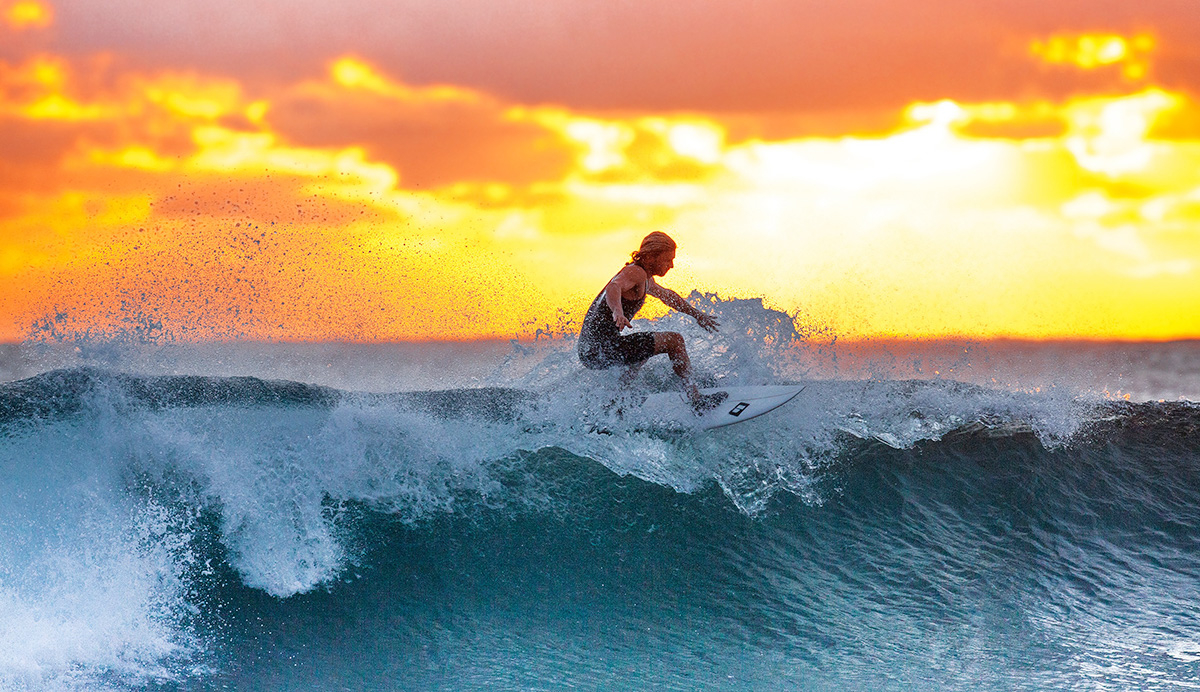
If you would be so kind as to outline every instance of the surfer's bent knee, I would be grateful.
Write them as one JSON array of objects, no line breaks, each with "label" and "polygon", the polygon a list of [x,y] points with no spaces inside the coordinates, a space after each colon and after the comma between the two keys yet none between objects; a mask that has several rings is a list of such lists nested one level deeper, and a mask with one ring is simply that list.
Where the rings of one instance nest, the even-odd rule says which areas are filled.
[{"label": "surfer's bent knee", "polygon": [[657,332],[654,334],[656,351],[660,353],[686,352],[685,344],[682,335],[675,332]]}]

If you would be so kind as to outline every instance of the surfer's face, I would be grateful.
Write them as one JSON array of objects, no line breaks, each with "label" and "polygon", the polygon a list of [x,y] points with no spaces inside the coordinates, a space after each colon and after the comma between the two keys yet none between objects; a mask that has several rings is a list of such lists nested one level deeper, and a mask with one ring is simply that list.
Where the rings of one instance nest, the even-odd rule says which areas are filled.
[{"label": "surfer's face", "polygon": [[664,276],[673,266],[673,261],[677,252],[673,249],[653,256],[645,262],[645,267],[650,274],[654,276]]}]

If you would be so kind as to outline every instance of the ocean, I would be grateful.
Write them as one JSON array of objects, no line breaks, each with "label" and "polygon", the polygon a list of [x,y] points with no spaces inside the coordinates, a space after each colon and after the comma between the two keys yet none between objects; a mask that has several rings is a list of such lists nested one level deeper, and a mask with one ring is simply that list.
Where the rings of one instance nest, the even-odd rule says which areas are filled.
[{"label": "ocean", "polygon": [[[700,378],[709,385],[804,383],[798,398],[762,418],[708,432],[654,425],[611,403],[618,374],[581,369],[569,334],[519,342],[401,344],[165,343],[115,336],[0,346],[0,690],[1182,690],[1200,685],[1200,343],[848,342],[799,330],[789,317],[751,300],[715,301],[723,332],[710,337],[676,315],[634,322],[638,329],[677,329],[685,333]],[[640,373],[637,388],[658,391],[677,387],[663,356]]]}]

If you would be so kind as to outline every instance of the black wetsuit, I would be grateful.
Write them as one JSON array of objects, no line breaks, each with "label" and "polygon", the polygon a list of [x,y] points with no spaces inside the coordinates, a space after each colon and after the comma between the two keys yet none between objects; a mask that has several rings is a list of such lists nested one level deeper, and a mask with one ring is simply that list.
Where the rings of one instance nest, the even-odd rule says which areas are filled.
[{"label": "black wetsuit", "polygon": [[[578,342],[578,352],[580,360],[585,367],[592,369],[603,369],[619,365],[633,365],[643,362],[654,354],[654,338],[651,332],[639,332],[622,336],[614,320],[612,312],[606,300],[606,289],[601,291],[586,313]],[[645,303],[646,294],[644,290],[642,296],[634,300],[621,299],[622,310],[626,318],[631,320]]]}]

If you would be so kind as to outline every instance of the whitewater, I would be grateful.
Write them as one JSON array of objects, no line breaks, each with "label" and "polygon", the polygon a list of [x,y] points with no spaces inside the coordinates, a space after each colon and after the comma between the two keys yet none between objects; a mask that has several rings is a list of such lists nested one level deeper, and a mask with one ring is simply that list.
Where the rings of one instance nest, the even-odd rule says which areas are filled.
[{"label": "whitewater", "polygon": [[[583,370],[567,329],[533,341],[438,344],[176,344],[110,334],[0,346],[0,690],[459,690],[653,689],[776,690],[981,689],[1180,690],[1200,683],[1200,341],[1160,344],[842,343],[756,301],[692,295],[721,318],[722,332],[708,335],[677,315],[635,321],[635,328],[682,331],[705,385],[805,384],[800,397],[760,419],[705,433],[656,427],[615,405],[618,373]],[[656,392],[678,387],[662,357],[644,367],[636,386]]]}]

